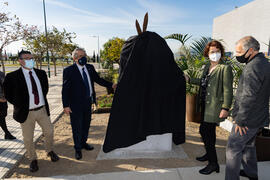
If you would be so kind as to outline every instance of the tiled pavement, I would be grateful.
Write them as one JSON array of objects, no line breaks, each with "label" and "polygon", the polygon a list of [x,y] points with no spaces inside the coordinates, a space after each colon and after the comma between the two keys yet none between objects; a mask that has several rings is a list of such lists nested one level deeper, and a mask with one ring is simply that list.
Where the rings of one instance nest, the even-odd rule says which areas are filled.
[{"label": "tiled pavement", "polygon": [[[18,161],[22,158],[25,153],[24,144],[23,146],[22,134],[20,124],[15,121],[12,117],[13,111],[13,106],[9,103],[8,114],[6,120],[9,131],[18,139],[14,140],[4,140],[4,133],[1,128],[0,131],[0,179],[1,179],[7,174],[9,170],[11,170]],[[58,76],[52,76],[49,80],[49,87],[50,85],[48,96],[47,96],[50,107],[51,117],[51,121],[54,122],[62,115],[63,110],[61,100],[62,75],[63,74],[58,74]],[[36,141],[42,134],[41,128],[40,128],[38,124],[36,124],[36,126],[34,136],[34,141]]]}]

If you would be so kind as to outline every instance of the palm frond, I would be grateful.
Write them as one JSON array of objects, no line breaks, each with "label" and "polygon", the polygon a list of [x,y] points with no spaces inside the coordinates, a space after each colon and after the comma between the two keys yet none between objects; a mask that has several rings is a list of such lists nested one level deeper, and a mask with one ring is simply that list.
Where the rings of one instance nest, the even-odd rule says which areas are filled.
[{"label": "palm frond", "polygon": [[193,40],[195,41],[191,44],[191,48],[193,55],[201,57],[203,56],[203,53],[206,46],[212,39],[213,38],[207,37],[201,37],[201,39],[197,40]]},{"label": "palm frond", "polygon": [[169,35],[163,38],[166,39],[172,39],[180,41],[182,45],[186,45],[184,44],[193,36],[191,36],[187,34],[173,34]]}]

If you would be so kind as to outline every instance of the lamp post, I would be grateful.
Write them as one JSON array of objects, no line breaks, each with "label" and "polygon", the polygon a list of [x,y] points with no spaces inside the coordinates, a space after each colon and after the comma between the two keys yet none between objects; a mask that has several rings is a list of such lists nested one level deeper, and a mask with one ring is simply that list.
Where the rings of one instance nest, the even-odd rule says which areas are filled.
[{"label": "lamp post", "polygon": [[97,41],[98,45],[98,55],[97,58],[98,56],[97,60],[99,65],[99,69],[101,67],[100,64],[100,55],[99,42],[99,35],[95,36],[90,36],[98,39],[98,43]]},{"label": "lamp post", "polygon": [[47,33],[48,35],[47,30],[46,15],[45,4],[45,0],[43,0],[43,4],[44,18],[45,30],[46,44],[46,59],[48,63],[48,76],[50,79],[50,63],[48,49],[48,40]]}]

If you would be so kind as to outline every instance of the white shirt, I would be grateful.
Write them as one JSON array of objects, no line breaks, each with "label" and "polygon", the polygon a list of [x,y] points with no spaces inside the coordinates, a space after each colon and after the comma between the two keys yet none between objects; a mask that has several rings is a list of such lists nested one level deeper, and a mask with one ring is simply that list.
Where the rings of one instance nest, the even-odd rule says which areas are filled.
[{"label": "white shirt", "polygon": [[92,96],[93,90],[92,91],[91,79],[87,69],[85,65],[83,66],[79,65],[76,63],[77,66],[81,74],[82,78],[83,79],[84,79],[83,74],[83,67],[84,69],[84,70],[86,73],[88,80],[90,92],[90,96]]},{"label": "white shirt", "polygon": [[32,92],[32,86],[29,71],[30,73],[30,71],[24,68],[22,68],[23,72],[27,85],[29,96],[29,109],[32,109],[37,108],[41,106],[45,105],[45,102],[41,86],[40,82],[34,70],[33,69],[31,70],[32,74],[33,77],[36,83],[39,97],[39,104],[36,105],[34,102],[34,94]]}]

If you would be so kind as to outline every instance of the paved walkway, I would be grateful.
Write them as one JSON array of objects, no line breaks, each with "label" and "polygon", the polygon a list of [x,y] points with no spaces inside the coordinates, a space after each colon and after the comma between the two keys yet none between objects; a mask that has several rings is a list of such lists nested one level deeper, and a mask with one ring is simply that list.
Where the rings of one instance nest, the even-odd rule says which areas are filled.
[{"label": "paved walkway", "polygon": [[[22,135],[20,124],[15,121],[12,117],[13,111],[13,106],[9,103],[8,115],[6,119],[7,125],[9,130],[17,139],[12,141],[8,140],[4,140],[4,133],[1,128],[0,133],[0,179],[2,179],[15,165],[23,156],[25,152]],[[50,107],[51,117],[51,121],[54,122],[61,116],[63,110],[61,100],[61,98],[62,76],[61,74],[57,74],[59,75],[55,77],[51,77],[49,80],[49,87],[50,85],[48,96],[47,96]],[[37,124],[36,126],[34,136],[34,141],[35,141],[40,137],[42,133],[41,129]]]},{"label": "paved walkway", "polygon": [[[90,180],[88,179],[95,180],[223,180],[225,176],[225,166],[223,165],[222,164],[220,173],[213,173],[210,175],[202,175],[198,173],[199,169],[203,168],[201,167],[180,168],[174,169],[164,169],[149,171],[144,171],[138,172],[134,171],[122,172],[107,173],[97,174],[93,174],[70,176],[59,176],[44,178],[33,178],[33,180],[41,179],[42,180]],[[260,163],[259,164],[259,179],[262,180],[269,180],[270,164],[270,162],[262,162]],[[241,177],[240,180],[245,180],[248,178],[245,178]]]}]

